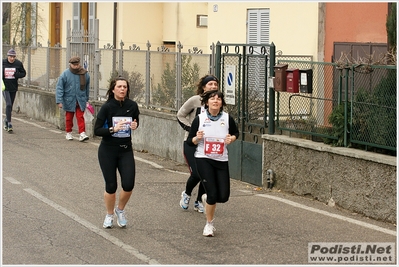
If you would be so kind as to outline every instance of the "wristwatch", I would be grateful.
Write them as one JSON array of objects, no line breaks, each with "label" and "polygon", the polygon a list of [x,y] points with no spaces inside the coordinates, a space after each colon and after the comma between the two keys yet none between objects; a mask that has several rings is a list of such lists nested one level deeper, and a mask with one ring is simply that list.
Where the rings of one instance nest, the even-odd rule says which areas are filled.
[{"label": "wristwatch", "polygon": [[109,131],[112,135],[114,133],[114,129],[115,128],[111,127],[110,126]]}]

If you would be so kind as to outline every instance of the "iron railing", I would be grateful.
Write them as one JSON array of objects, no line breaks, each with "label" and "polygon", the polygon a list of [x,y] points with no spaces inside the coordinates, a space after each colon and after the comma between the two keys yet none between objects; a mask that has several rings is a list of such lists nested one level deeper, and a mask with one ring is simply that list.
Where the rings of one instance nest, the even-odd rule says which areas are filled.
[{"label": "iron railing", "polygon": [[312,93],[301,93],[277,92],[277,101],[276,108],[277,118],[276,123],[278,131],[287,132],[291,135],[295,133],[298,137],[306,137],[340,146],[362,148],[366,149],[396,151],[396,111],[397,107],[396,98],[397,79],[396,66],[354,65],[349,65],[342,67],[333,63],[305,61],[278,60],[277,64],[288,64],[288,69],[311,70],[313,74],[312,85],[313,89]]},{"label": "iron railing", "polygon": [[[131,46],[126,48],[121,40],[119,49],[108,47],[100,48],[97,52],[92,49],[81,48],[83,56],[75,50],[71,51],[61,47],[42,47],[39,43],[39,47],[23,47],[19,46],[13,47],[7,44],[3,44],[3,58],[7,58],[6,53],[11,48],[16,49],[17,57],[24,65],[28,75],[20,80],[21,84],[30,87],[54,92],[58,78],[68,65],[68,55],[76,55],[81,56],[82,65],[86,66],[91,77],[90,88],[90,100],[104,100],[111,79],[117,76],[124,76],[129,80],[131,91],[130,97],[143,107],[172,112],[176,112],[189,97],[196,94],[197,84],[200,78],[205,75],[213,72],[214,68],[212,61],[212,55],[203,53],[194,48],[188,49],[188,52],[183,52],[181,43],[177,52],[160,47],[153,51],[149,42],[146,49],[142,50],[138,47]],[[84,55],[95,53],[93,57]]]}]

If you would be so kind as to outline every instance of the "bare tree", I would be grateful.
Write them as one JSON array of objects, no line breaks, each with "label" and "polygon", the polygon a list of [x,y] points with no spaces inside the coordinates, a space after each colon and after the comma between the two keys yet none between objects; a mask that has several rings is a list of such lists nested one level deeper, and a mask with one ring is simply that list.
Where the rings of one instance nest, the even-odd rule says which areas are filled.
[{"label": "bare tree", "polygon": [[2,27],[3,33],[3,43],[7,43],[13,45],[13,46],[18,45],[27,46],[36,45],[38,34],[39,24],[44,22],[43,20],[37,11],[37,7],[38,3],[32,2],[33,3],[14,2],[12,3],[2,3],[3,17],[3,23]]}]

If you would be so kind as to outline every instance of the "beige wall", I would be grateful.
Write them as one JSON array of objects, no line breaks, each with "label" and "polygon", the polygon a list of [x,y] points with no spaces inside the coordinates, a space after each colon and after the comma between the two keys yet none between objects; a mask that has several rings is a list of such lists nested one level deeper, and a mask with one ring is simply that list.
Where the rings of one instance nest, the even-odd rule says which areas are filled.
[{"label": "beige wall", "polygon": [[47,45],[49,38],[49,18],[50,12],[48,3],[43,3],[39,2],[37,8],[38,6],[38,12],[40,12],[40,18],[38,21],[37,42],[40,42],[43,46],[47,46]]},{"label": "beige wall", "polygon": [[[196,46],[205,53],[211,53],[210,45],[219,41],[223,43],[246,43],[247,27],[247,9],[270,8],[270,41],[286,55],[312,55],[316,58],[317,54],[318,32],[318,2],[302,2],[298,3],[292,2],[242,2],[118,2],[118,11],[116,41],[118,49],[122,39],[126,47],[134,44],[140,46],[141,50],[146,49],[147,40],[151,42],[152,50],[162,45],[164,41],[182,43],[184,53]],[[96,16],[99,20],[100,26],[100,34],[99,43],[100,47],[113,43],[113,13],[114,7],[112,2],[97,2]],[[66,47],[66,21],[72,19],[72,3],[64,2],[62,9],[62,46]],[[40,7],[41,14],[45,19],[45,27],[49,28],[49,3],[41,2]],[[200,28],[196,26],[196,16],[200,14],[208,15],[208,28]],[[41,31],[42,37],[40,42],[47,45],[48,35],[46,29]],[[218,5],[218,12],[213,12],[214,5]]]},{"label": "beige wall", "polygon": [[[105,3],[98,4],[96,5],[97,11],[96,9],[97,16],[101,16],[101,19],[99,21],[99,27],[101,34],[101,38],[99,41],[99,47],[102,48],[106,45],[108,44],[112,45],[113,43],[113,14],[114,4],[111,2],[103,2]],[[69,18],[71,18],[71,15],[68,15]]]},{"label": "beige wall", "polygon": [[[150,41],[152,46],[151,49],[155,49],[162,44],[162,32],[163,14],[162,10],[163,8],[161,3],[138,3],[118,2],[118,19],[117,46],[119,49],[119,44],[122,39],[125,44],[125,48],[135,43],[142,50],[146,50],[147,41]],[[102,31],[100,27],[100,44],[102,41]],[[102,19],[102,16],[97,13],[97,18]],[[101,5],[100,1],[97,5]]]},{"label": "beige wall", "polygon": [[[270,8],[270,41],[276,45],[277,50],[281,50],[286,55],[310,55],[317,56],[318,31],[318,2],[283,3],[285,2],[232,2],[228,3],[220,2],[210,2],[208,5],[208,20],[209,26],[208,43],[220,41],[222,43],[246,43],[247,28],[246,30],[247,10],[257,8],[261,9]],[[213,12],[213,6],[218,4],[218,12]]]}]

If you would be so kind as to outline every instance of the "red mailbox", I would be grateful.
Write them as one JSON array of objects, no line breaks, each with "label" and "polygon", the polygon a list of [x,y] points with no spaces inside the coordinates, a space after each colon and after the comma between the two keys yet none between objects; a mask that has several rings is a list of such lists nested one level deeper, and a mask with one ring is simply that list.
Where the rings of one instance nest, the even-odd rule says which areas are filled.
[{"label": "red mailbox", "polygon": [[279,64],[275,66],[274,67],[275,76],[273,80],[274,84],[274,89],[277,91],[286,91],[286,77],[287,79],[286,71],[288,67],[288,65],[286,64]]},{"label": "red mailbox", "polygon": [[286,91],[290,93],[299,93],[299,69],[287,69],[286,72],[287,76],[286,85],[287,89]]}]

